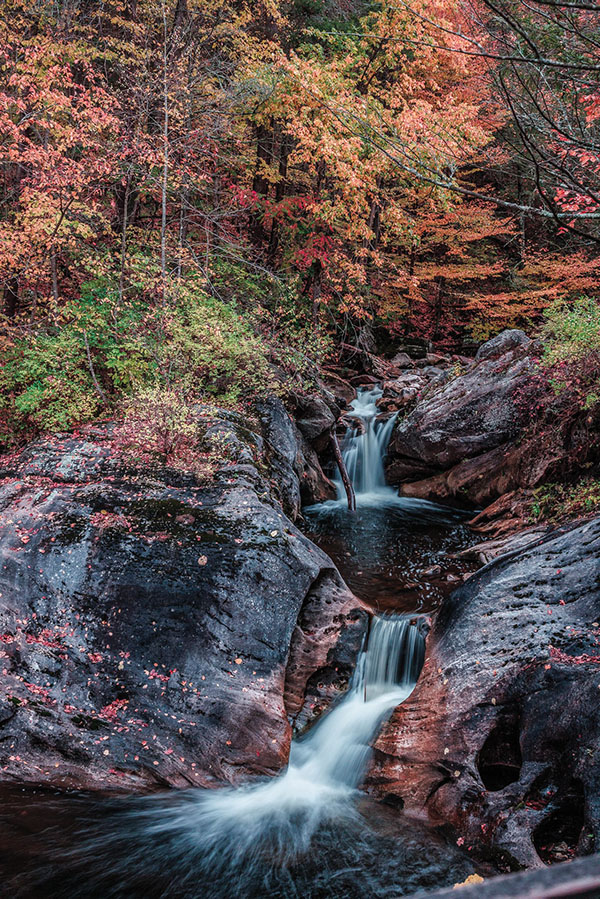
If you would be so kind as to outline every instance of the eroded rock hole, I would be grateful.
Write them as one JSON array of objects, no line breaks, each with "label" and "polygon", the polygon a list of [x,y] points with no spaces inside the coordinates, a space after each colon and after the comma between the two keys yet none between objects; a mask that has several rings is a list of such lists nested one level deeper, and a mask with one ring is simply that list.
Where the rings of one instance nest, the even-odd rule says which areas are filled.
[{"label": "eroded rock hole", "polygon": [[533,842],[539,857],[547,864],[552,864],[573,858],[578,852],[585,822],[585,796],[582,783],[574,778],[567,787],[559,791],[556,797],[548,806],[548,814],[535,830],[533,834]]},{"label": "eroded rock hole", "polygon": [[522,759],[519,736],[519,717],[517,709],[503,713],[488,735],[479,753],[477,765],[482,781],[486,789],[491,792],[496,792],[519,780],[522,763]]}]

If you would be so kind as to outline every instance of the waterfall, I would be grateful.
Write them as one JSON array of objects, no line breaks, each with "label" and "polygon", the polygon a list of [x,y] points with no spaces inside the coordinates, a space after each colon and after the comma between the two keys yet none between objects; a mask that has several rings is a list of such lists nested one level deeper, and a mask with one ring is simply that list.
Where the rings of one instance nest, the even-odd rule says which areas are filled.
[{"label": "waterfall", "polygon": [[422,666],[424,655],[424,640],[416,627],[404,616],[377,618],[373,620],[366,647],[360,654],[349,690],[341,704],[322,719],[305,739],[292,744],[288,773],[295,772],[303,779],[345,791],[358,786],[364,774],[370,753],[370,741],[386,714],[406,699],[414,688]]},{"label": "waterfall", "polygon": [[[379,411],[376,401],[384,394],[380,387],[360,390],[346,413],[347,418],[357,420],[357,426],[349,427],[343,441],[342,455],[350,479],[354,487],[357,505],[367,505],[383,501],[396,501],[398,497],[394,489],[386,484],[383,462],[392,433],[397,413],[386,419],[378,419]],[[339,474],[335,481],[339,502],[344,501],[345,491]]]},{"label": "waterfall", "polygon": [[[227,895],[248,895],[250,883],[263,876],[265,861],[270,859],[270,865],[284,866],[308,850],[315,832],[323,826],[356,819],[357,811],[352,800],[365,773],[371,751],[370,745],[381,723],[413,690],[423,662],[424,640],[417,628],[407,616],[374,618],[365,646],[361,652],[349,690],[339,704],[323,716],[306,736],[292,742],[288,768],[276,778],[235,788],[184,791],[178,801],[166,807],[149,797],[142,811],[137,808],[135,825],[146,834],[142,845],[177,846],[177,852],[188,859],[194,874],[222,880],[229,888]],[[98,852],[97,844],[88,851]]]}]

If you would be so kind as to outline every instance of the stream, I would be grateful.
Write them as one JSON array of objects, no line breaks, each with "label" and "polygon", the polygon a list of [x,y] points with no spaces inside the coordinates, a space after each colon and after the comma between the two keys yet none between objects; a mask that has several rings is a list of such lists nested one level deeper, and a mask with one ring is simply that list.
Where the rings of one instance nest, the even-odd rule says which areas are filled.
[{"label": "stream", "polygon": [[425,645],[413,615],[432,611],[459,578],[460,564],[446,560],[446,554],[468,545],[470,538],[462,514],[425,502],[400,498],[385,482],[383,462],[394,419],[379,419],[376,402],[381,393],[378,388],[361,391],[348,413],[351,423],[341,450],[356,492],[357,512],[349,513],[342,483],[337,483],[338,499],[304,511],[308,535],[332,556],[351,588],[376,611],[346,695],[304,735],[293,742],[287,768],[277,778],[256,780],[236,788],[178,791],[146,797],[102,798],[81,793],[63,794],[4,786],[1,797],[0,863],[10,896],[45,899],[173,897],[272,899],[360,899],[399,896],[462,882],[475,869],[468,856],[423,822],[412,819],[370,798],[359,789],[369,763],[372,742],[387,717],[412,693],[423,664]]},{"label": "stream", "polygon": [[342,455],[356,494],[356,512],[349,515],[344,487],[340,475],[336,479],[337,499],[304,509],[307,535],[333,559],[349,587],[377,612],[430,612],[438,606],[443,596],[455,589],[468,565],[447,557],[473,543],[473,535],[465,525],[465,512],[418,499],[400,497],[394,488],[385,483],[384,460],[396,415],[386,418],[380,417],[377,402],[383,391],[376,387],[369,390],[360,390],[345,416],[351,423],[343,441]]}]

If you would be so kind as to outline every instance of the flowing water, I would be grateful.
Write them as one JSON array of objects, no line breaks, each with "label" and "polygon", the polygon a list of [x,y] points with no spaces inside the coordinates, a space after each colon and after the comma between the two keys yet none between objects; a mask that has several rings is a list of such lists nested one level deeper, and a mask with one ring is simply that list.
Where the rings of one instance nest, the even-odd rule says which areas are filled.
[{"label": "flowing water", "polygon": [[[367,798],[359,789],[368,765],[372,743],[384,720],[412,693],[423,663],[425,644],[412,616],[397,614],[374,617],[346,696],[303,737],[293,742],[287,768],[280,776],[234,788],[174,792],[152,797],[104,800],[81,794],[63,796],[14,790],[3,797],[5,832],[0,841],[0,859],[11,896],[50,899],[180,897],[203,899],[332,899],[398,896],[464,879],[473,869],[470,860],[420,822],[411,821]],[[343,456],[356,488],[358,511],[354,517],[344,506],[339,485],[340,498],[311,513],[326,532],[326,522],[346,520],[348,532],[370,519],[380,524],[395,514],[404,525],[388,532],[397,542],[400,534],[429,533],[434,528],[449,535],[461,532],[457,517],[428,503],[405,503],[385,484],[383,458],[394,420],[377,420],[377,389],[361,393],[350,411],[361,423],[347,435]]]},{"label": "flowing water", "polygon": [[455,588],[467,565],[448,558],[448,554],[467,547],[474,540],[465,525],[465,513],[424,500],[402,497],[385,480],[384,461],[396,416],[382,417],[376,403],[383,393],[380,387],[360,391],[345,415],[350,424],[342,445],[342,456],[356,492],[356,512],[349,515],[344,487],[339,472],[334,480],[338,498],[304,510],[307,534],[332,557],[351,589],[378,611],[428,612],[435,608],[445,594]]},{"label": "flowing water", "polygon": [[[392,433],[397,414],[384,418],[379,417],[377,401],[383,394],[382,388],[376,387],[372,389],[360,391],[350,406],[347,416],[356,423],[349,429],[344,441],[343,459],[349,476],[355,490],[357,507],[396,505],[399,499],[395,490],[386,484],[384,469],[384,458]],[[335,482],[338,493],[337,503],[345,501],[345,492],[339,472]]]},{"label": "flowing water", "polygon": [[405,895],[419,888],[463,879],[473,870],[470,862],[420,823],[403,821],[384,807],[363,797],[358,789],[370,758],[370,744],[384,719],[412,692],[424,659],[424,638],[407,616],[375,618],[348,691],[341,702],[318,722],[305,738],[293,742],[287,770],[277,778],[220,790],[193,790],[155,797],[98,801],[85,796],[37,799],[27,794],[5,798],[5,814],[11,822],[12,837],[2,845],[11,869],[22,872],[10,881],[10,895],[56,899],[103,899],[107,897],[196,897],[200,899],[324,897],[381,897]]}]

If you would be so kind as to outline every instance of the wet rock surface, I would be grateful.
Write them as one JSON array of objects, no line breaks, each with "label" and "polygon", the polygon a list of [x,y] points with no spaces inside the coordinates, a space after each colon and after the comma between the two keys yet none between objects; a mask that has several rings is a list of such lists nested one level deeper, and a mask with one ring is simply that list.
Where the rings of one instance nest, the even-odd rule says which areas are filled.
[{"label": "wet rock surface", "polygon": [[527,346],[531,344],[531,339],[522,330],[516,329],[510,329],[502,332],[482,345],[478,350],[476,354],[476,361],[480,361],[486,359],[499,358],[508,352],[520,346]]},{"label": "wet rock surface", "polygon": [[279,499],[285,512],[294,520],[298,517],[302,505],[308,505],[335,497],[336,493],[334,485],[322,470],[316,451],[300,431],[281,400],[276,397],[271,397],[257,404],[262,430],[266,440],[265,455],[270,468],[270,488]]},{"label": "wet rock surface", "polygon": [[[578,899],[596,899],[600,893],[600,856],[597,855],[554,866],[550,869],[535,870],[506,876],[494,877],[481,883],[469,884],[468,899],[524,899],[524,897],[538,897],[538,899],[556,899],[560,897],[572,896]],[[414,893],[414,899],[456,899],[456,893],[454,888],[433,891]]]},{"label": "wet rock surface", "polygon": [[[540,485],[554,480],[563,481],[586,473],[598,460],[598,420],[583,408],[567,408],[569,402],[558,394],[538,364],[542,346],[518,330],[507,330],[481,346],[473,361],[457,360],[434,375],[427,367],[418,369],[418,375],[429,375],[412,406],[397,402],[390,388],[386,393],[387,408],[401,408],[401,414],[389,447],[386,465],[388,481],[399,485],[404,496],[486,510],[474,523],[477,530],[497,534],[526,527],[532,491]],[[414,377],[414,368],[404,374],[405,379]]]},{"label": "wet rock surface", "polygon": [[376,744],[376,759],[369,781],[378,795],[390,795],[413,812],[427,811],[433,821],[452,825],[459,845],[470,846],[508,867],[538,867],[598,850],[600,839],[600,518],[566,531],[542,536],[529,548],[516,547],[488,564],[443,602],[432,628],[424,670],[412,696],[398,709]]},{"label": "wet rock surface", "polygon": [[[518,402],[518,390],[530,379],[535,364],[530,341],[513,346],[509,338],[499,334],[498,352],[508,344],[510,348],[499,355],[485,353],[462,373],[426,393],[411,414],[399,422],[392,439],[388,454],[388,478],[395,483],[411,480],[411,472],[420,478],[425,470],[432,481],[427,498],[439,498],[443,490],[439,475],[496,449],[518,435],[530,412]],[[448,482],[445,497],[459,491],[466,492],[471,481],[483,481],[486,475],[477,470],[460,477],[456,489]],[[419,492],[428,493],[425,483]],[[445,474],[440,477],[449,480]]]},{"label": "wet rock surface", "polygon": [[298,429],[305,439],[318,449],[324,449],[329,441],[331,430],[334,426],[341,411],[332,394],[323,392],[298,395],[295,399],[295,407],[294,412]]},{"label": "wet rock surface", "polygon": [[[303,705],[306,682],[336,668],[335,644],[348,621],[354,627],[361,613],[330,559],[300,533],[278,504],[280,498],[292,515],[299,505],[302,450],[286,412],[278,406],[265,410],[262,435],[228,419],[211,425],[228,439],[229,457],[207,484],[175,469],[126,468],[115,455],[110,423],[39,441],[14,458],[4,460],[0,475],[0,670],[0,775],[4,780],[129,791],[163,785],[207,784],[277,770],[286,759],[292,731],[287,717]],[[311,634],[319,632],[318,646],[311,644]]]}]

